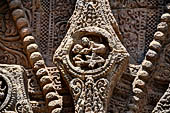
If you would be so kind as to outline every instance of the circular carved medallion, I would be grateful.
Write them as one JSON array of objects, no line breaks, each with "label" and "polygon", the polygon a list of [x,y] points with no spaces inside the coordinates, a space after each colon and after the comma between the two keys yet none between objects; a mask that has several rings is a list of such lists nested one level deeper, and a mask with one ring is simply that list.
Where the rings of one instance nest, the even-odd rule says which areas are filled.
[{"label": "circular carved medallion", "polygon": [[71,50],[70,59],[73,61],[71,61],[74,66],[79,67],[83,70],[89,70],[96,69],[104,65],[105,61],[105,60],[108,56],[109,52],[109,48],[107,43],[102,43],[105,42],[105,38],[104,37],[90,34],[89,35],[85,35],[79,39],[79,42],[75,43],[72,48]]},{"label": "circular carved medallion", "polygon": [[119,55],[113,51],[115,50],[114,48],[116,44],[115,41],[111,35],[110,33],[103,29],[96,27],[89,27],[87,28],[83,28],[77,31],[71,36],[72,40],[70,40],[68,45],[67,46],[69,47],[68,52],[63,61],[68,72],[70,72],[73,76],[77,76],[80,77],[83,75],[92,75],[95,77],[104,75],[114,66],[116,59],[113,58],[119,58],[114,56]]}]

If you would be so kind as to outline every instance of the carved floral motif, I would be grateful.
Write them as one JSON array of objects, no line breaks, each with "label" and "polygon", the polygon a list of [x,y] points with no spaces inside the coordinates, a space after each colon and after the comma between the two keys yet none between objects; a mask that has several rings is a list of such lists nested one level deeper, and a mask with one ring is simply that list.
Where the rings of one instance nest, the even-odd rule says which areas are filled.
[{"label": "carved floral motif", "polygon": [[72,88],[74,97],[75,97],[74,99],[75,103],[79,103],[75,105],[75,111],[78,113],[80,113],[84,111],[87,112],[92,112],[104,113],[105,111],[103,106],[104,106],[107,96],[108,96],[106,91],[105,88],[109,85],[109,81],[106,79],[102,78],[98,80],[97,79],[96,83],[92,77],[88,77],[87,79],[86,77],[86,81],[84,84],[82,80],[77,78],[72,80],[70,83],[70,87]]}]

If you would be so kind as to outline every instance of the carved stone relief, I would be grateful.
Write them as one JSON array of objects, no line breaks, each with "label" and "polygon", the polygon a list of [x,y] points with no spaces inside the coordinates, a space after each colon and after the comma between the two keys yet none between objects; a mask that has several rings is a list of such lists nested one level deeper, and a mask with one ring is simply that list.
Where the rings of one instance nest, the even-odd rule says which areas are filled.
[{"label": "carved stone relief", "polygon": [[160,112],[164,113],[162,112],[168,113],[169,111],[169,96],[170,92],[169,89],[170,89],[168,86],[168,88],[160,100],[157,104],[152,113],[160,113],[158,112],[162,113]]},{"label": "carved stone relief", "polygon": [[165,46],[165,49],[164,49],[162,54],[160,55],[162,56],[159,62],[161,62],[159,63],[161,64],[156,67],[160,69],[155,71],[155,77],[154,75],[155,80],[158,80],[165,83],[169,83],[170,81],[169,77],[170,69],[169,71],[170,65],[169,56],[170,58],[169,53],[170,49],[170,45],[169,44]]},{"label": "carved stone relief", "polygon": [[[0,10],[0,49],[1,47],[0,54],[0,63],[3,64],[16,64],[21,65],[27,67],[29,66],[28,61],[26,57],[26,56],[23,51],[23,47],[22,42],[18,39],[20,38],[14,22],[13,21],[12,17],[9,10],[8,6],[6,6],[7,3],[3,0],[2,3],[3,7]],[[22,61],[20,60],[21,58],[22,60]]]},{"label": "carved stone relief", "polygon": [[123,43],[125,47],[126,47],[128,52],[130,53],[131,57],[130,61],[134,64],[138,64],[142,61],[144,57],[145,43],[145,37],[146,29],[145,31],[146,25],[146,20],[147,10],[143,8],[134,8],[136,9],[113,10],[114,13],[113,14],[117,15],[117,19],[119,23],[120,29],[121,33],[122,31],[123,39]]},{"label": "carved stone relief", "polygon": [[[56,51],[54,57],[54,61],[58,69],[60,70],[61,74],[71,91],[75,106],[75,113],[88,112],[92,112],[107,113],[107,104],[110,100],[111,93],[115,85],[115,82],[117,82],[121,75],[122,71],[120,68],[125,69],[128,59],[128,55],[122,44],[120,43],[119,39],[120,34],[119,29],[115,20],[113,16],[110,11],[108,1],[102,2],[101,0],[93,1],[78,0],[77,3],[76,8],[70,20],[70,27],[66,35],[58,49]],[[105,20],[107,15],[109,20]],[[114,21],[113,25],[111,23]]]},{"label": "carved stone relief", "polygon": [[[117,20],[120,27],[120,30],[123,36],[123,43],[127,50],[130,54],[130,63],[139,65],[143,60],[145,55],[149,48],[149,45],[153,39],[154,33],[156,32],[157,26],[157,25],[160,21],[160,17],[161,15],[164,11],[163,4],[164,6],[165,1],[153,0],[149,1],[147,0],[139,1],[135,0],[129,1],[119,1],[122,6],[116,5],[115,6],[113,5],[118,3],[118,1],[113,1],[111,0],[111,4],[113,13]],[[140,6],[140,4],[143,5],[145,6]],[[122,5],[125,4],[127,5]]]},{"label": "carved stone relief", "polygon": [[[108,57],[108,53],[110,52],[105,50],[109,50],[109,47],[107,44],[108,47],[106,48],[107,47],[103,44],[100,43],[102,43],[104,38],[101,38],[97,36],[92,36],[92,35],[90,36],[85,36],[81,38],[80,43],[82,44],[75,44],[73,47],[72,51],[73,57],[70,59],[72,60],[74,65],[76,66],[74,67],[80,67],[82,69],[86,70],[99,68],[101,66],[106,62],[104,58]],[[95,41],[90,41],[90,37],[93,40],[97,39],[102,40],[98,43],[94,42]]]},{"label": "carved stone relief", "polygon": [[26,92],[26,85],[25,83],[24,85],[24,80],[26,84],[25,76],[25,70],[23,69],[24,68],[19,66],[3,65],[1,63],[0,68],[0,102],[0,109],[1,113],[9,113],[13,111],[15,113],[33,113],[30,105],[29,102],[28,96]]},{"label": "carved stone relief", "polygon": [[61,42],[64,37],[64,36],[66,33],[66,28],[67,22],[69,19],[73,11],[75,2],[74,0],[48,0],[50,1],[44,0],[32,0],[30,1],[26,1],[25,3],[25,7],[27,7],[31,2],[32,4],[32,8],[28,10],[30,11],[28,12],[32,12],[31,17],[30,16],[33,30],[33,34],[37,37],[36,40],[40,48],[40,52],[41,52],[45,60],[45,63],[49,66],[54,66],[52,62],[52,57],[55,51]]},{"label": "carved stone relief", "polygon": [[[167,40],[169,36],[168,25],[169,18],[168,13],[162,16],[160,21],[160,17],[164,11],[170,11],[165,6],[169,7],[169,0],[108,0],[80,0],[53,0],[1,0],[0,3],[0,90],[0,112],[5,113],[82,113],[86,112],[95,113],[156,113],[169,112],[169,75],[170,71],[169,60],[169,40]],[[8,64],[15,64],[24,66],[26,70],[22,67],[14,65],[5,65]],[[55,67],[52,60],[54,54],[54,59]]]},{"label": "carved stone relief", "polygon": [[[153,40],[153,35],[155,31],[156,33],[156,25],[158,24],[160,15],[163,13],[163,6],[166,2],[163,0],[129,0],[125,1],[121,0],[110,0],[111,9],[113,10],[113,13],[117,20],[119,24],[124,38],[123,43],[126,48],[131,55],[130,60],[131,63],[136,64],[140,64],[144,58],[145,55],[148,50],[149,45],[152,40]],[[26,0],[22,2],[26,8],[26,9],[31,9],[26,11],[34,13],[31,20],[33,30],[36,37],[41,37],[39,41],[37,38],[37,41],[40,47],[40,50],[44,57],[48,66],[53,66],[51,58],[53,57],[47,57],[52,55],[59,45],[61,41],[64,37],[66,33],[67,29],[67,22],[73,11],[75,3],[75,0],[63,1],[33,1]],[[125,18],[130,20],[129,21],[125,21],[124,22]],[[54,37],[52,38],[51,38],[47,40],[48,37]],[[32,3],[32,7],[29,7],[31,3]],[[133,39],[133,43],[130,43],[132,39]],[[45,48],[49,48],[46,51]],[[125,16],[123,18],[123,15],[127,15]],[[28,15],[32,15],[32,14],[28,14]],[[123,27],[126,26],[128,27]]]},{"label": "carved stone relief", "polygon": [[129,108],[128,104],[132,101],[132,93],[133,95],[132,88],[132,83],[136,75],[139,70],[140,66],[138,65],[139,66],[133,65],[129,65],[127,69],[123,74],[119,82],[116,86],[113,92],[108,108],[108,113],[117,113],[115,112],[125,113],[127,112]]}]

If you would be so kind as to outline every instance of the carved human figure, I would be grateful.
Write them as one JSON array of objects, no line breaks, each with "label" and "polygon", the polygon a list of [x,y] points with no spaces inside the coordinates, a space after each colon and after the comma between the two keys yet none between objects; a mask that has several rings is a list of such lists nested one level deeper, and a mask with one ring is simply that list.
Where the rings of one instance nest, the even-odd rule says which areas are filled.
[{"label": "carved human figure", "polygon": [[[76,66],[80,67],[84,66],[88,66],[90,68],[94,68],[96,64],[100,65],[106,61],[100,56],[98,55],[101,54],[105,54],[106,48],[103,44],[98,44],[94,42],[89,40],[87,37],[83,37],[81,41],[81,44],[83,45],[77,44],[75,45],[72,50],[74,54],[75,54],[77,55],[73,58],[73,62],[74,61]],[[85,57],[83,60],[83,56]]]},{"label": "carved human figure", "polygon": [[92,51],[93,53],[100,54],[104,54],[106,50],[106,49],[105,45],[101,44],[98,44],[94,42],[89,40],[87,37],[83,37],[82,40],[82,44],[84,48],[86,47],[89,49],[84,49],[81,51],[82,53],[86,51]]},{"label": "carved human figure", "polygon": [[90,41],[87,37],[83,37],[82,40],[82,44],[84,48],[80,53],[85,55],[85,56],[87,60],[88,62],[89,60],[89,65],[87,65],[91,68],[94,68],[95,65],[98,64],[104,63],[105,61],[102,57],[97,54],[105,54],[106,50],[106,49],[105,45],[96,43],[92,41]]},{"label": "carved human figure", "polygon": [[77,44],[73,47],[72,52],[77,55],[73,58],[74,63],[75,61],[76,66],[81,67],[81,63],[85,62],[84,61],[82,58],[82,55],[80,53],[83,48],[80,44]]}]

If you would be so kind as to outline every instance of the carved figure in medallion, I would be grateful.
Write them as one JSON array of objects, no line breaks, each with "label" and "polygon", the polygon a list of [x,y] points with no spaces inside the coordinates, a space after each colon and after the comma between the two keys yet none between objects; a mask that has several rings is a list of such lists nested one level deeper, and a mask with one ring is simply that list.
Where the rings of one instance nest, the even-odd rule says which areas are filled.
[{"label": "carved figure in medallion", "polygon": [[81,67],[81,63],[85,61],[83,60],[81,54],[80,53],[83,48],[80,44],[76,44],[72,50],[73,53],[77,55],[73,58],[74,63],[75,61],[76,66]]},{"label": "carved figure in medallion", "polygon": [[[113,28],[111,22],[115,21],[115,20],[109,8],[109,4],[108,0],[97,0],[93,1],[93,0],[88,1],[84,0],[77,0],[76,8],[70,20],[70,27],[65,37],[60,45],[56,51],[54,55],[54,62],[61,73],[64,80],[70,89],[75,105],[75,113],[107,113],[107,103],[111,100],[109,100],[116,83],[121,76],[124,69],[126,69],[129,55],[126,50],[121,43],[118,36],[121,33],[118,33],[118,27]],[[115,24],[116,22],[112,23]]]},{"label": "carved figure in medallion", "polygon": [[81,44],[83,45],[77,44],[76,44],[72,50],[74,54],[75,54],[77,55],[73,58],[73,62],[74,61],[76,66],[80,67],[84,66],[88,66],[89,68],[93,68],[97,65],[101,65],[105,62],[104,58],[103,58],[98,54],[105,54],[106,50],[106,48],[104,44],[100,44],[93,42],[95,41],[90,41],[87,37],[83,37],[81,40]]}]

